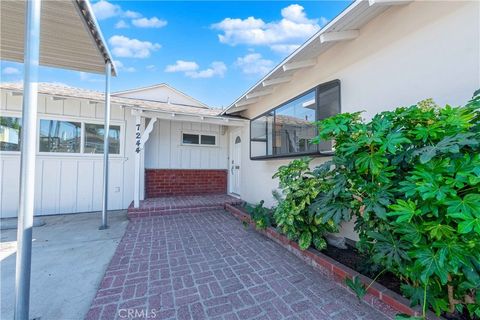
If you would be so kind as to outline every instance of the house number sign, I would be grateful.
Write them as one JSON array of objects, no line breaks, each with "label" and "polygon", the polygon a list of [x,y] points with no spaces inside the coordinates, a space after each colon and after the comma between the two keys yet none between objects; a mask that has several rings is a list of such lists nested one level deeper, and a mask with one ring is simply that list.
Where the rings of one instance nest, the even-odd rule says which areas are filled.
[{"label": "house number sign", "polygon": [[136,153],[140,153],[141,137],[140,128],[140,124],[136,124],[136,141],[135,146],[136,144],[136,150],[135,148]]}]

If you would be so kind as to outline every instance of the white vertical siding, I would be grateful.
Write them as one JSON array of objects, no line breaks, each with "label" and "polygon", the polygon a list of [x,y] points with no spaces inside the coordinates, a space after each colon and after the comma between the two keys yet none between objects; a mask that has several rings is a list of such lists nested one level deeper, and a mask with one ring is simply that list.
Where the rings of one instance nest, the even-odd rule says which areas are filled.
[{"label": "white vertical siding", "polygon": [[[226,130],[222,130],[222,126],[213,124],[167,120],[158,120],[146,144],[145,153],[145,168],[166,169],[226,169],[228,158],[228,140]],[[202,146],[182,145],[181,141],[182,137],[182,132],[204,134],[214,134],[217,138],[217,146]]]},{"label": "white vertical siding", "polygon": [[[36,169],[35,204],[35,215],[43,215],[94,211],[101,210],[102,200],[102,191],[103,159],[101,154],[94,155],[82,154],[50,154],[37,154]],[[126,209],[133,199],[133,172],[134,122],[130,112],[116,105],[112,105],[112,125],[121,125],[123,130],[122,138],[123,154],[110,156],[109,195],[109,209]],[[46,116],[52,119],[74,119],[80,121],[93,121],[97,123],[103,123],[103,113],[104,105],[100,103],[90,104],[88,100],[71,99],[59,100],[54,100],[47,96],[39,95],[39,117]],[[13,217],[17,215],[19,195],[20,152],[0,152],[0,218]],[[22,96],[13,95],[4,91],[0,91],[0,115],[21,117]]]}]

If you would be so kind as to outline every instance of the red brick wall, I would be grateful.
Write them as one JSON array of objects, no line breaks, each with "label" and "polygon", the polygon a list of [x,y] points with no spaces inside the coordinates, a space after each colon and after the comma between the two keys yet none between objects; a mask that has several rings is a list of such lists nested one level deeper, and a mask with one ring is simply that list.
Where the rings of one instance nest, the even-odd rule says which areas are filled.
[{"label": "red brick wall", "polygon": [[145,189],[147,198],[153,198],[163,196],[187,195],[208,194],[225,194],[227,191],[227,170],[217,170],[173,169],[145,169]]}]

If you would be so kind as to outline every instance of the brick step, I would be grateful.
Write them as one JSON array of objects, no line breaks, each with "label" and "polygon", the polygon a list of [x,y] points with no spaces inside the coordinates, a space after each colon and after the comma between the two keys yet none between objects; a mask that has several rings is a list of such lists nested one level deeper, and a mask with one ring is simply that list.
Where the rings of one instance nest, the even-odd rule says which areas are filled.
[{"label": "brick step", "polygon": [[128,209],[128,218],[136,218],[183,213],[199,213],[213,210],[224,209],[225,204],[238,205],[244,202],[242,200],[225,194],[211,194],[213,195],[190,196],[186,196],[164,197],[147,199],[140,202],[139,208],[134,208],[133,201]]}]

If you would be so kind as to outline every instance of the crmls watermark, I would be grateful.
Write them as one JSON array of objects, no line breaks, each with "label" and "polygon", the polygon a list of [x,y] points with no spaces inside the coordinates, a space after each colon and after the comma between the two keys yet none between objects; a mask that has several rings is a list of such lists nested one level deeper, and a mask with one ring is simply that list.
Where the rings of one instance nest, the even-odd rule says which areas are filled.
[{"label": "crmls watermark", "polygon": [[119,309],[118,312],[119,318],[124,319],[153,319],[157,318],[158,315],[159,317],[160,309],[141,309],[131,308],[127,308],[125,309]]}]

